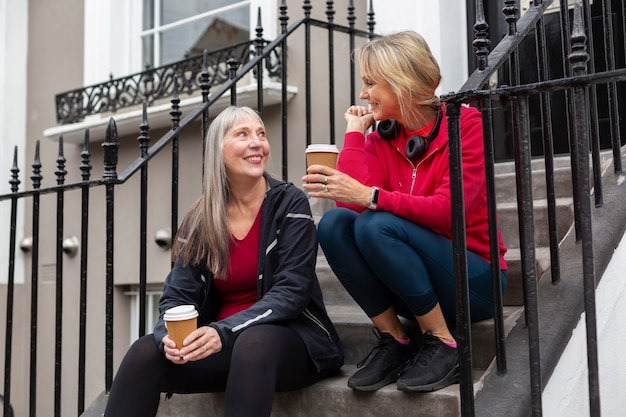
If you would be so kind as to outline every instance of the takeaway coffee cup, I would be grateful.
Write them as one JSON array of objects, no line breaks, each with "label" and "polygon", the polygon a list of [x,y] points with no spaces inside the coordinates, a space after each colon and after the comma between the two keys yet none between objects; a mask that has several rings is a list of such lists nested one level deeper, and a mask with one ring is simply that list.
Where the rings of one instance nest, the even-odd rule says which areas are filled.
[{"label": "takeaway coffee cup", "polygon": [[324,165],[334,169],[336,168],[337,160],[339,151],[336,145],[324,144],[312,144],[307,147],[305,153],[306,153],[307,167],[313,165]]},{"label": "takeaway coffee cup", "polygon": [[169,338],[175,342],[178,349],[183,348],[183,340],[192,332],[197,329],[197,321],[198,313],[193,305],[182,305],[165,310],[164,318]]}]

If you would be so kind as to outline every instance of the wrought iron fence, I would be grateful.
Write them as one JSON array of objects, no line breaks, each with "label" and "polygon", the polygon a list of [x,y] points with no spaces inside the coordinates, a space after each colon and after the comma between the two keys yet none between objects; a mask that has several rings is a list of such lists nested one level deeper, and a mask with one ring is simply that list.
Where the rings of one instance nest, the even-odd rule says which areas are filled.
[{"label": "wrought iron fence", "polygon": [[[190,95],[199,93],[202,87],[203,64],[205,66],[209,89],[222,84],[229,80],[232,71],[236,71],[239,66],[244,65],[261,49],[269,42],[260,38],[243,42],[182,60],[174,63],[155,68],[148,65],[144,71],[115,79],[111,76],[109,81],[61,93],[55,97],[57,120],[58,124],[66,124],[81,121],[87,116],[95,114],[114,112],[130,107],[140,105],[145,100],[150,107],[157,100],[170,98],[176,88],[180,94],[185,93]],[[280,48],[276,48],[265,61],[265,69],[269,77],[279,77],[281,69]]]},{"label": "wrought iron fence", "polygon": [[[622,173],[620,118],[618,109],[624,98],[618,94],[618,83],[626,80],[623,51],[616,50],[614,42],[622,38],[625,18],[624,2],[607,0],[594,1],[592,6],[588,0],[563,1],[550,8],[557,12],[549,16],[546,12],[552,1],[528,1],[522,15],[519,1],[503,1],[504,35],[491,51],[488,12],[495,12],[495,4],[482,1],[472,1],[476,69],[459,91],[441,97],[448,105],[451,166],[459,166],[462,146],[458,132],[459,104],[470,103],[483,111],[486,162],[491,225],[492,259],[498,254],[495,220],[496,206],[494,187],[494,147],[504,137],[511,140],[516,171],[517,197],[528,355],[529,385],[514,393],[497,378],[508,373],[501,313],[496,315],[497,373],[489,375],[502,388],[498,390],[499,401],[507,406],[508,415],[542,416],[543,376],[552,372],[542,362],[540,344],[540,326],[545,326],[546,318],[540,318],[538,282],[534,236],[532,169],[533,144],[540,149],[544,157],[548,203],[548,223],[550,242],[551,280],[554,285],[560,285],[560,266],[554,176],[555,103],[562,98],[559,116],[567,118],[560,139],[568,145],[571,160],[576,238],[581,242],[589,381],[589,408],[591,416],[600,416],[600,402],[595,304],[595,286],[591,194],[592,186],[596,208],[603,205],[602,176],[600,158],[602,123],[610,140],[615,174]],[[463,349],[461,396],[463,416],[472,416],[475,410],[471,371],[471,348]],[[463,212],[462,176],[452,174],[453,212]],[[464,254],[464,219],[456,219],[454,237],[456,253]],[[458,256],[456,260],[457,290],[463,290],[467,277],[464,257]],[[493,121],[495,111],[500,111],[509,126],[504,136]],[[502,409],[486,407],[482,402],[479,415],[501,415]],[[463,334],[462,341],[471,339],[470,327],[465,326],[458,330]],[[459,315],[468,309],[462,296],[458,301]],[[498,270],[494,264],[493,277],[494,289],[498,287]],[[557,36],[549,39],[546,32],[556,26]],[[531,401],[513,400],[528,395]],[[555,66],[562,71],[562,77],[556,76]],[[593,39],[597,33],[603,34],[603,39]],[[555,49],[561,55],[548,56]],[[605,120],[598,118],[601,111]],[[590,162],[594,174],[590,175]]]},{"label": "wrought iron fence", "polygon": [[[94,189],[104,194],[105,213],[101,223],[105,228],[105,303],[104,391],[109,392],[113,378],[113,349],[115,246],[118,237],[115,232],[116,191],[132,178],[139,177],[140,218],[139,233],[140,258],[138,279],[140,312],[140,335],[145,334],[147,270],[148,166],[151,159],[170,148],[172,161],[171,196],[171,234],[175,234],[178,226],[179,162],[179,135],[200,121],[203,135],[209,125],[209,109],[225,94],[230,93],[231,104],[237,105],[236,84],[249,74],[256,75],[257,93],[256,108],[263,114],[263,85],[265,77],[278,77],[282,84],[282,102],[287,103],[287,38],[301,27],[306,33],[307,77],[307,95],[310,95],[311,49],[310,27],[317,26],[348,34],[353,46],[355,37],[373,37],[373,11],[369,15],[369,31],[355,29],[355,8],[350,0],[348,11],[348,27],[331,23],[335,12],[333,2],[327,2],[326,11],[329,21],[311,19],[311,1],[303,1],[304,17],[290,25],[287,4],[282,0],[279,13],[281,33],[274,41],[264,41],[259,9],[256,40],[162,67],[96,85],[57,95],[57,116],[59,123],[75,122],[90,114],[112,112],[128,106],[142,105],[143,114],[138,141],[140,155],[120,172],[118,163],[120,146],[115,119],[110,117],[103,144],[102,176],[92,178],[93,163],[91,156],[89,130],[85,132],[80,165],[82,181],[66,183],[67,172],[63,138],[59,137],[59,146],[56,158],[56,185],[42,188],[41,162],[38,141],[30,173],[30,182],[25,190],[20,190],[22,168],[18,167],[17,148],[11,170],[10,193],[0,195],[0,202],[10,201],[9,268],[6,289],[6,318],[4,364],[4,416],[9,415],[12,386],[12,363],[14,327],[16,250],[21,246],[29,251],[31,264],[29,391],[29,415],[38,416],[37,352],[41,347],[38,340],[39,312],[41,197],[55,196],[56,205],[47,209],[56,210],[55,239],[55,274],[54,410],[54,416],[60,416],[62,392],[69,387],[62,383],[64,342],[63,297],[68,277],[64,276],[64,257],[69,247],[63,238],[65,227],[63,215],[66,197],[79,193],[81,209],[79,248],[71,248],[80,254],[78,348],[77,416],[85,411],[87,320],[89,308],[87,296],[90,235],[92,194]],[[171,129],[150,145],[147,109],[150,103],[165,97],[171,98]],[[32,236],[27,243],[17,243],[18,214],[23,210],[19,205],[29,203],[32,207],[31,220]],[[203,102],[181,120],[179,93],[200,93]],[[283,178],[287,178],[287,105],[282,105]],[[308,99],[306,113],[310,123],[311,103]],[[310,143],[311,126],[308,122],[306,143]],[[329,52],[329,60],[335,57]]]},{"label": "wrought iron fence", "polygon": [[[248,74],[265,72],[282,80],[282,103],[287,103],[287,38],[301,28],[304,32],[306,120],[305,146],[311,143],[311,26],[328,29],[328,61],[330,78],[329,114],[330,142],[334,144],[334,37],[336,33],[348,33],[351,51],[356,38],[374,38],[374,14],[370,3],[366,31],[355,29],[354,2],[349,2],[347,26],[335,24],[333,2],[327,2],[326,22],[311,18],[311,1],[303,1],[304,17],[288,27],[289,16],[285,1],[281,1],[279,12],[281,34],[271,42],[263,40],[260,20],[256,40],[217,52],[97,85],[57,95],[57,118],[60,123],[71,123],[98,112],[114,112],[126,106],[143,105],[144,113],[138,141],[140,155],[118,174],[119,143],[114,119],[110,121],[104,142],[103,176],[91,178],[92,164],[87,131],[80,166],[82,180],[71,184],[65,182],[66,173],[63,140],[59,141],[55,186],[42,188],[40,172],[42,164],[37,151],[30,174],[31,183],[28,190],[20,191],[20,170],[15,159],[10,182],[11,192],[0,196],[0,201],[11,201],[5,347],[4,414],[8,413],[11,390],[11,358],[12,352],[16,235],[18,204],[30,200],[33,237],[31,251],[30,415],[36,416],[37,377],[35,373],[37,358],[38,263],[41,197],[47,194],[56,197],[56,266],[55,415],[60,415],[62,355],[62,331],[64,226],[62,214],[67,193],[80,192],[81,216],[80,336],[79,340],[78,415],[84,411],[86,319],[88,309],[86,296],[91,190],[103,188],[105,196],[106,307],[105,390],[110,388],[113,375],[113,299],[115,230],[114,223],[116,188],[138,175],[140,184],[140,245],[142,249],[139,278],[141,314],[145,315],[146,273],[146,235],[148,167],[150,160],[170,146],[172,160],[171,207],[171,228],[174,235],[178,222],[178,136],[199,119],[202,123],[202,133],[207,130],[209,109],[224,93],[231,92],[231,103],[236,104],[235,85]],[[525,279],[525,317],[528,328],[531,408],[533,416],[541,416],[542,369],[539,348],[537,273],[535,266],[532,183],[530,178],[531,132],[529,100],[539,98],[540,120],[538,125],[542,142],[550,207],[551,277],[558,286],[560,271],[553,192],[553,137],[551,103],[557,93],[566,98],[567,136],[571,149],[577,217],[576,227],[583,245],[585,285],[590,376],[590,407],[592,417],[600,416],[597,376],[592,369],[597,360],[597,344],[595,339],[593,286],[594,280],[588,160],[587,149],[592,149],[595,205],[603,204],[598,157],[600,147],[596,137],[599,110],[605,111],[611,133],[615,172],[621,172],[618,84],[626,79],[626,71],[609,58],[601,72],[594,69],[591,14],[590,1],[576,1],[571,23],[569,6],[562,1],[558,15],[562,37],[557,42],[568,63],[561,78],[550,76],[548,65],[548,42],[545,31],[545,11],[551,2],[534,1],[520,18],[519,1],[504,1],[503,15],[506,26],[504,37],[490,51],[490,34],[485,9],[487,1],[470,1],[477,67],[460,91],[442,96],[448,107],[453,208],[454,213],[464,212],[460,158],[461,145],[458,133],[458,106],[468,103],[482,108],[485,129],[486,162],[492,242],[496,242],[496,206],[494,184],[495,118],[511,124],[501,136],[513,142],[518,186],[518,202],[523,275]],[[462,359],[461,398],[462,416],[475,415],[472,369],[471,334],[468,318],[464,218],[453,215],[457,276],[459,343]],[[150,146],[146,108],[151,102],[171,96],[171,129]],[[507,372],[501,297],[495,311],[497,378]],[[520,70],[520,46],[532,34],[536,41],[531,53],[536,67],[536,78],[528,81]],[[615,56],[610,40],[618,37],[612,27],[611,0],[597,0],[593,3],[602,7],[602,33],[606,33],[607,55]],[[288,122],[287,105],[281,107],[282,133],[282,176],[288,179]],[[179,92],[202,94],[203,102],[181,121]],[[257,77],[257,108],[263,110],[263,77]],[[350,97],[354,103],[356,93],[355,68],[351,63]],[[494,268],[494,294],[499,294],[499,272]],[[596,90],[600,85],[607,103],[599,104]],[[491,259],[498,259],[498,247],[493,245]],[[145,333],[145,316],[141,316],[141,332]],[[507,82],[492,83],[495,76]],[[624,18],[622,6],[620,13],[622,31]]]}]

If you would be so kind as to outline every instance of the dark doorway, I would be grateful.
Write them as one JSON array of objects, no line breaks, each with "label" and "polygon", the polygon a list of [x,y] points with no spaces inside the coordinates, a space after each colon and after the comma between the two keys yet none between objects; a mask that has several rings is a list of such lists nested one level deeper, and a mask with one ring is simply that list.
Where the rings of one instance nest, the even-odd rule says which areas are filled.
[{"label": "dark doorway", "polygon": [[[563,43],[561,39],[561,20],[558,11],[546,13],[544,17],[544,25],[547,39],[548,75],[549,79],[558,79],[563,77],[567,63],[567,57],[562,50],[563,45],[567,45],[569,41]],[[568,118],[565,92],[555,92],[550,95],[552,114],[554,154],[569,154]],[[510,113],[503,103],[494,103],[494,144],[496,161],[509,160],[513,158]],[[601,72],[607,70],[606,57],[608,50],[603,22],[602,1],[594,1],[591,7],[592,32],[595,72]],[[538,77],[535,30],[521,42],[519,49],[520,83],[536,82]],[[611,149],[610,106],[607,85],[598,85],[595,89],[597,97],[599,142],[601,149]],[[617,68],[624,68],[624,30],[621,0],[612,0],[612,17],[615,64]],[[508,33],[502,10],[502,2],[489,2],[485,6],[486,19],[489,24],[489,34],[492,46]],[[543,156],[540,97],[534,95],[529,101],[532,156]],[[626,101],[623,82],[617,84],[616,97],[619,110],[626,108]],[[511,85],[508,71],[500,70],[498,74],[498,85]],[[473,40],[474,12],[468,13],[469,40]],[[469,67],[472,72],[476,67],[475,55],[470,41]],[[475,10],[474,0],[469,0],[467,10]],[[620,144],[625,143],[623,130],[620,134]],[[574,19],[570,9],[570,22]],[[622,118],[620,114],[619,121],[620,126]]]}]

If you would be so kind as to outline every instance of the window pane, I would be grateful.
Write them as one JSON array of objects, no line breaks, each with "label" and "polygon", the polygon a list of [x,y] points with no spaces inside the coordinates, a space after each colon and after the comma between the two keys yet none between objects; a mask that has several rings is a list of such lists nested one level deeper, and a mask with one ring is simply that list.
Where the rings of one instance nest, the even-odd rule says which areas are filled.
[{"label": "window pane", "polygon": [[142,62],[144,66],[148,65],[155,66],[159,65],[155,65],[154,48],[154,36],[144,36],[142,39]]},{"label": "window pane", "polygon": [[248,6],[191,22],[184,25],[173,28],[162,33],[161,57],[163,65],[183,59],[186,53],[192,56],[200,55],[204,49],[210,51],[250,39],[249,26],[249,13]]},{"label": "window pane", "polygon": [[146,30],[150,29],[154,27],[154,0],[143,0],[143,13],[142,30]]},{"label": "window pane", "polygon": [[161,0],[162,14],[161,24],[163,25],[187,18],[212,10],[231,5],[241,4],[240,10],[245,10],[247,15],[248,1],[234,0]]},{"label": "window pane", "polygon": [[[143,65],[161,66],[184,59],[185,55],[193,56],[200,55],[205,48],[210,51],[250,39],[250,21],[249,0],[244,1],[238,0],[143,0],[143,30],[153,29],[157,32],[142,35]],[[201,18],[194,17],[229,6],[234,6],[229,10]],[[170,28],[162,28],[166,24]]]}]

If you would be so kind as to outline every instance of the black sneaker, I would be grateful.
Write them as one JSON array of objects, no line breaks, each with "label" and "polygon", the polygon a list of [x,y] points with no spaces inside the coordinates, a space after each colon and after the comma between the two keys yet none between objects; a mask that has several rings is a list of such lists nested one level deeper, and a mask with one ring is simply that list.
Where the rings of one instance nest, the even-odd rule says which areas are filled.
[{"label": "black sneaker", "polygon": [[397,389],[404,391],[434,391],[455,383],[459,381],[459,358],[457,349],[449,346],[444,343],[438,338],[429,333],[423,334],[423,347],[414,357],[402,372],[397,382]]},{"label": "black sneaker", "polygon": [[415,352],[414,344],[404,345],[398,342],[388,333],[379,332],[377,328],[372,329],[379,340],[378,345],[372,349],[368,355],[356,366],[360,369],[375,351],[376,352],[367,365],[355,373],[348,381],[348,386],[354,390],[363,391],[374,391],[394,382],[398,379],[399,373],[407,364]]}]

